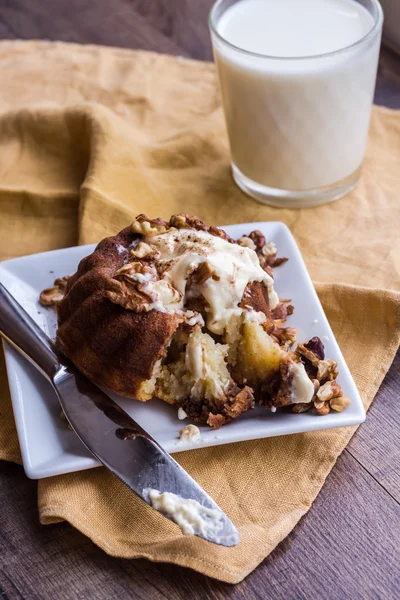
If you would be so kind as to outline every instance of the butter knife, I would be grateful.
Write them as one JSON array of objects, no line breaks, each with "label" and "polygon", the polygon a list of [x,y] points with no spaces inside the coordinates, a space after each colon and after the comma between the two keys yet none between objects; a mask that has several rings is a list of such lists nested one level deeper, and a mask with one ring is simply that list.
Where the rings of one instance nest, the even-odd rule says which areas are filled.
[{"label": "butter knife", "polygon": [[148,504],[179,525],[183,531],[191,533],[208,541],[225,546],[235,546],[239,541],[239,534],[230,520],[210,497],[168,453],[137,423],[99,388],[88,379],[56,348],[52,342],[0,282],[0,335],[30,361],[50,381],[68,421],[77,435],[92,454],[97,459]]}]

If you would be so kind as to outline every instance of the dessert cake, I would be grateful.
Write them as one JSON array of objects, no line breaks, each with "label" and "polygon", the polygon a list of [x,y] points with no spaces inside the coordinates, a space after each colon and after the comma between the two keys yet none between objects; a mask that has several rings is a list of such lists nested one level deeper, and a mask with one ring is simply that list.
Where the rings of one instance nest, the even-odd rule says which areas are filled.
[{"label": "dessert cake", "polygon": [[295,412],[313,411],[319,414],[343,410],[349,403],[335,380],[338,375],[336,361],[325,359],[322,341],[318,337],[295,347],[296,329],[284,325],[293,308],[288,300],[280,300],[274,288],[273,270],[287,259],[278,257],[275,245],[266,241],[260,232],[254,231],[236,241],[221,229],[207,226],[202,220],[186,215],[173,215],[169,222],[139,215],[131,226],[99,243],[93,253],[81,261],[75,275],[56,281],[54,287],[43,291],[41,299],[44,304],[57,303],[58,325],[56,344],[82,372],[95,382],[117,393],[143,401],[156,397],[178,407],[193,422],[206,423],[216,429],[257,405],[273,411],[280,407],[288,407]]}]

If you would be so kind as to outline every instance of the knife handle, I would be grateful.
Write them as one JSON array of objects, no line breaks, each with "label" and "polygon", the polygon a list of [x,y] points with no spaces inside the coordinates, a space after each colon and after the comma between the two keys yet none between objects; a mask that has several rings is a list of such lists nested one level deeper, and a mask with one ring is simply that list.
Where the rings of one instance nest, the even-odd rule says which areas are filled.
[{"label": "knife handle", "polygon": [[0,335],[29,360],[51,381],[56,373],[60,369],[60,364],[56,348],[50,339],[34,321],[15,299],[0,282]]}]

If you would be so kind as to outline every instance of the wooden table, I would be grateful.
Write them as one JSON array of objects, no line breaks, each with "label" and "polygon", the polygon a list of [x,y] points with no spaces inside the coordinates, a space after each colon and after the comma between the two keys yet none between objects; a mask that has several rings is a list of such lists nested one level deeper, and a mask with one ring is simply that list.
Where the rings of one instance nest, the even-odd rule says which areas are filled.
[{"label": "wooden table", "polygon": [[[245,582],[234,586],[220,583],[186,569],[166,564],[153,564],[144,560],[121,560],[108,557],[85,537],[67,524],[43,527],[38,524],[36,483],[27,479],[19,466],[0,461],[0,598],[12,600],[142,598],[177,600],[198,598],[267,599],[387,599],[400,597],[400,466],[399,455],[400,433],[400,355],[399,353],[369,413],[368,418],[339,459],[314,505],[296,528]],[[207,25],[207,16],[212,0],[0,0],[0,39],[26,39],[37,38],[145,49],[208,60],[212,57]],[[400,58],[384,48],[381,55],[376,102],[394,108],[400,108]]]}]

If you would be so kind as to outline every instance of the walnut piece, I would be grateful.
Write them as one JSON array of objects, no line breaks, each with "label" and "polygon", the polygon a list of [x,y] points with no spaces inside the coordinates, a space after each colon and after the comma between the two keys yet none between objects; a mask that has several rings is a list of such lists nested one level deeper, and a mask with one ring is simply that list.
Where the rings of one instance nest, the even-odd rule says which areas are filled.
[{"label": "walnut piece", "polygon": [[314,407],[317,414],[322,416],[327,415],[330,411],[330,409],[329,402],[314,402]]},{"label": "walnut piece", "polygon": [[320,361],[317,366],[317,377],[319,381],[332,380],[336,378],[338,374],[336,361],[330,359],[326,359]]},{"label": "walnut piece", "polygon": [[42,306],[52,306],[59,303],[63,299],[66,289],[69,276],[63,276],[65,277],[55,279],[53,286],[45,289],[40,293],[39,301]]},{"label": "walnut piece", "polygon": [[261,250],[262,254],[267,257],[272,256],[276,256],[277,252],[277,247],[275,243],[271,241],[270,241],[263,246]]},{"label": "walnut piece", "polygon": [[134,278],[134,275],[139,274],[143,275],[147,274],[148,279],[157,277],[157,273],[155,267],[152,265],[136,261],[135,261],[124,264],[115,274],[115,278],[120,279],[125,277]]},{"label": "walnut piece", "polygon": [[178,229],[186,228],[207,231],[208,229],[207,225],[200,219],[196,217],[183,213],[181,214],[175,214],[171,216],[169,223],[170,227],[174,227]]},{"label": "walnut piece", "polygon": [[136,247],[136,248],[131,250],[131,255],[136,258],[142,259],[143,258],[148,257],[153,254],[154,254],[154,247],[151,246],[145,242],[139,242],[139,243]]},{"label": "walnut piece", "polygon": [[329,404],[330,404],[331,409],[337,412],[342,412],[346,407],[350,405],[350,399],[346,396],[342,396],[331,399]]},{"label": "walnut piece", "polygon": [[161,219],[149,219],[145,214],[139,214],[136,218],[131,227],[133,232],[147,237],[151,237],[165,232],[168,228],[167,223]]},{"label": "walnut piece", "polygon": [[297,354],[307,359],[313,366],[317,367],[319,363],[319,358],[310,350],[303,344],[298,344],[296,351]]},{"label": "walnut piece", "polygon": [[152,307],[152,298],[141,289],[135,282],[125,278],[122,282],[115,279],[110,279],[108,283],[108,288],[105,292],[106,297],[112,302],[119,305],[128,310],[131,310],[138,313],[143,312],[149,312]]},{"label": "walnut piece", "polygon": [[295,343],[297,335],[297,329],[290,327],[280,327],[275,324],[279,321],[273,321],[273,328],[268,331],[270,337],[280,345],[283,349],[287,350]]},{"label": "walnut piece", "polygon": [[253,250],[256,250],[256,246],[253,240],[248,236],[243,236],[237,240],[237,242],[240,246],[249,248]]},{"label": "walnut piece", "polygon": [[317,399],[321,402],[326,402],[332,399],[332,398],[336,398],[342,396],[342,391],[340,385],[335,381],[328,381],[322,385],[319,389],[316,394]]},{"label": "walnut piece", "polygon": [[258,230],[253,230],[249,235],[255,245],[257,250],[261,250],[265,245],[266,241],[264,235]]}]

